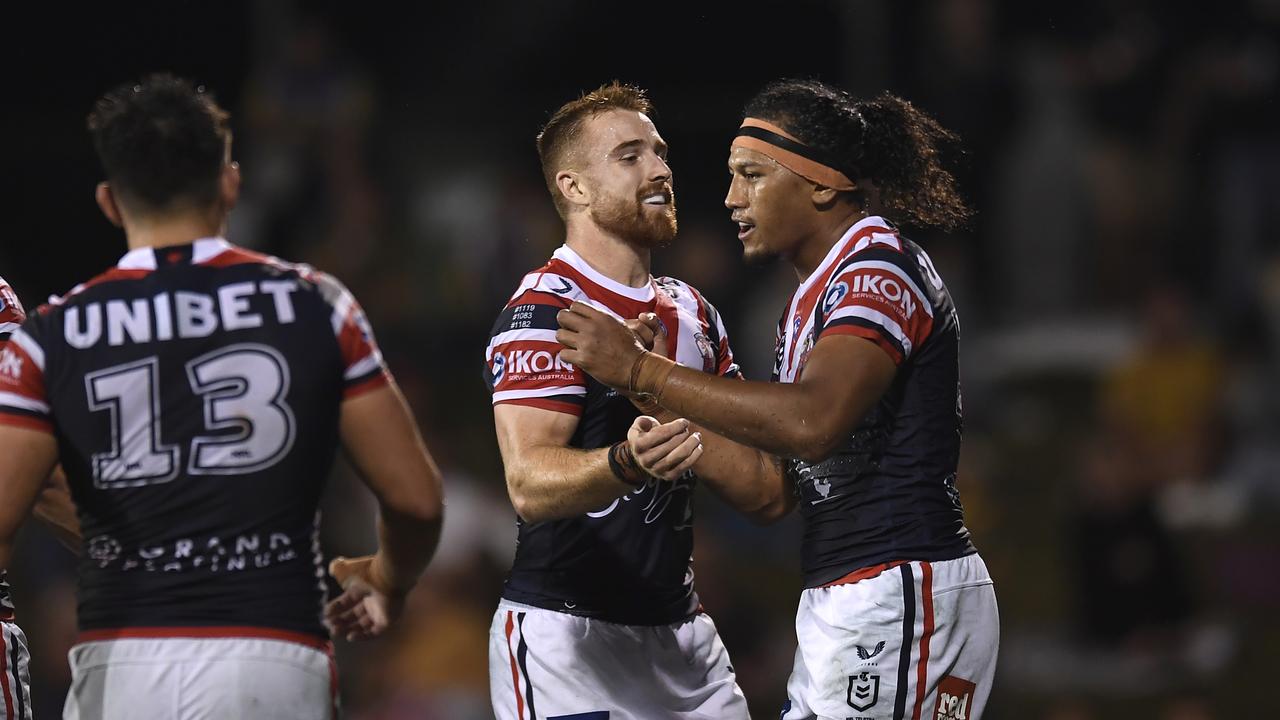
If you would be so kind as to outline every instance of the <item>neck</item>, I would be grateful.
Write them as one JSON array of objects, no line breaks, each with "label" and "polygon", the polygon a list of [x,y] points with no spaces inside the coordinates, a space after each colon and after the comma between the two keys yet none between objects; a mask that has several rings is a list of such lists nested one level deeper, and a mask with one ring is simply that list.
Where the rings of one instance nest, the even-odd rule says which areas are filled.
[{"label": "neck", "polygon": [[605,276],[626,286],[639,288],[648,284],[650,280],[650,252],[648,248],[635,245],[601,230],[592,223],[571,223],[567,225],[566,244],[587,262],[591,267]]},{"label": "neck", "polygon": [[854,207],[841,212],[834,211],[820,215],[814,229],[805,240],[801,241],[799,250],[791,260],[801,282],[809,278],[830,252],[832,248],[852,226],[868,216],[865,210]]},{"label": "neck", "polygon": [[125,222],[125,230],[128,246],[131,250],[143,247],[161,247],[188,244],[198,239],[223,235],[225,224],[221,219],[215,220],[195,214],[181,214],[156,219],[136,220]]}]

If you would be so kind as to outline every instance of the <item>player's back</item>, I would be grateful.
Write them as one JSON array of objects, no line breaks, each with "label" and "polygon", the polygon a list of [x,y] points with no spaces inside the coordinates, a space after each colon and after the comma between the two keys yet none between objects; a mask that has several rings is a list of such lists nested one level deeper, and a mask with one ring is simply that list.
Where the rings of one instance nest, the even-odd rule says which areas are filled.
[{"label": "player's back", "polygon": [[130,251],[116,267],[41,309],[13,338],[42,373],[23,377],[32,424],[51,423],[80,514],[85,547],[81,562],[79,624],[90,636],[137,627],[246,626],[328,637],[320,621],[323,588],[317,539],[317,503],[336,451],[340,402],[357,387],[382,378],[382,363],[357,306],[342,286],[326,275],[237,248],[219,239],[204,239],[190,245]]}]

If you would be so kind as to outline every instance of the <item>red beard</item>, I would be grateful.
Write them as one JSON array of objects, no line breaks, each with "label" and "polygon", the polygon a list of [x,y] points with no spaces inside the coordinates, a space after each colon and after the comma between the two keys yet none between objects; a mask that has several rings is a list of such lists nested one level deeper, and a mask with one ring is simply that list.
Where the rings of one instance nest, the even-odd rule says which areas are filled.
[{"label": "red beard", "polygon": [[676,236],[677,224],[673,191],[669,191],[671,200],[666,206],[652,207],[644,205],[641,199],[663,190],[663,186],[645,189],[632,198],[612,197],[591,207],[592,218],[598,227],[634,245],[649,248],[663,247],[671,243]]}]

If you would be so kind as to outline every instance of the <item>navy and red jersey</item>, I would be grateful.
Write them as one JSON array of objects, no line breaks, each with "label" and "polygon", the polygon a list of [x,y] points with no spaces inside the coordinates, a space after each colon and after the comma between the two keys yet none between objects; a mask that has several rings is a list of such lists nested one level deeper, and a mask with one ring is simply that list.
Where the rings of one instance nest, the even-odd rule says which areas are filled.
[{"label": "navy and red jersey", "polygon": [[[0,276],[0,376],[17,373],[20,368],[16,351],[6,349],[6,342],[13,331],[17,330],[26,319],[25,311],[12,287]],[[13,620],[15,611],[10,592],[10,587],[7,581],[7,569],[0,569],[0,620]]]},{"label": "navy and red jersey", "polygon": [[[629,400],[560,358],[562,347],[555,339],[557,312],[578,300],[621,319],[632,319],[645,312],[656,312],[667,332],[669,357],[683,365],[726,376],[740,377],[724,327],[714,308],[693,287],[672,278],[657,278],[639,289],[623,285],[600,274],[568,246],[561,246],[545,266],[526,275],[496,321],[486,353],[486,374],[494,404],[519,404],[577,416],[578,422],[569,447],[584,449],[603,448],[622,440],[638,412]],[[503,598],[527,605],[629,625],[664,625],[689,618],[698,608],[692,573],[692,492],[696,479],[690,472],[676,482],[651,481],[605,507],[579,517],[533,523],[518,518],[518,544],[513,567],[505,583]]]},{"label": "navy and red jersey", "polygon": [[941,561],[975,553],[963,521],[963,511],[955,485],[962,430],[962,417],[958,359],[959,324],[954,302],[926,253],[885,219],[872,216],[857,223],[842,236],[816,270],[798,288],[780,322],[773,380],[792,383],[800,377],[813,346],[828,335],[853,335],[876,343],[898,367],[891,387],[832,456],[814,464],[791,459],[788,467],[796,486],[805,526],[802,550],[806,587],[816,587],[836,581],[858,570],[900,561]]},{"label": "navy and red jersey", "polygon": [[318,502],[338,445],[339,408],[344,399],[386,383],[389,377],[362,311],[349,292],[328,275],[236,247],[217,237],[186,245],[132,250],[118,265],[41,308],[10,336],[17,370],[0,373],[0,422],[53,433],[78,511],[84,540],[79,576],[79,624],[90,637],[167,628],[255,628],[327,639],[320,619],[325,592],[317,538]]}]

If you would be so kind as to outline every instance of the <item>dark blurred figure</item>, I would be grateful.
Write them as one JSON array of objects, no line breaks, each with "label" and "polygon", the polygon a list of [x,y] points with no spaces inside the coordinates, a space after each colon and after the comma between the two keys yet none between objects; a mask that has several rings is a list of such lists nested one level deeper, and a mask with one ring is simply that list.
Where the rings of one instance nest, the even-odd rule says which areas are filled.
[{"label": "dark blurred figure", "polygon": [[1086,447],[1081,476],[1079,504],[1070,524],[1074,577],[1071,586],[1078,590],[1078,629],[1082,636],[1099,645],[1140,649],[1145,646],[1167,647],[1173,640],[1179,627],[1192,616],[1192,602],[1184,562],[1177,552],[1172,537],[1156,514],[1154,500],[1140,460],[1125,444],[1104,435],[1091,441]]}]

